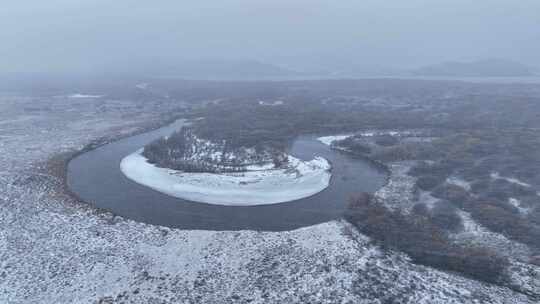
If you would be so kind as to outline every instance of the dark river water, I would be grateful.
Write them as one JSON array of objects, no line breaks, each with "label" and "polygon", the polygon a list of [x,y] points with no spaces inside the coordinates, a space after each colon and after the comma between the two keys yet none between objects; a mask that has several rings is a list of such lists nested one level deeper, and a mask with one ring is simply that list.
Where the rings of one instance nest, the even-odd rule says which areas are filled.
[{"label": "dark river water", "polygon": [[241,230],[246,229],[272,231],[289,230],[332,220],[341,216],[351,196],[359,192],[373,192],[385,184],[386,174],[370,163],[333,150],[316,140],[316,137],[306,136],[298,138],[293,145],[291,154],[301,159],[310,160],[315,156],[321,156],[332,162],[332,176],[329,187],[314,196],[298,200],[277,204],[257,206],[224,206],[193,202],[169,196],[133,182],[124,176],[119,167],[121,159],[157,138],[168,135],[182,126],[182,122],[178,121],[170,125],[153,131],[119,140],[82,154],[70,161],[68,168],[68,184],[71,190],[88,203],[127,218],[147,223],[186,229],[227,230]]}]

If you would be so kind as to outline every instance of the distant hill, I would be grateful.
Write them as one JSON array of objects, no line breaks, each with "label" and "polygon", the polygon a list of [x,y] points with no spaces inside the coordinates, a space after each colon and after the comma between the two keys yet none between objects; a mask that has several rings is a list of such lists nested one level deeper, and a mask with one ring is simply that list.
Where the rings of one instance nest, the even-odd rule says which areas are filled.
[{"label": "distant hill", "polygon": [[331,78],[363,78],[378,77],[395,76],[406,75],[406,71],[404,70],[386,66],[355,64],[353,63],[346,66],[333,69],[329,69],[329,71],[324,74],[320,74],[327,76]]},{"label": "distant hill", "polygon": [[485,59],[487,60],[482,60],[467,62],[447,62],[423,67],[413,71],[413,74],[419,76],[444,76],[467,77],[506,77],[529,76],[533,76],[536,74],[534,69],[523,64],[508,60],[496,59]]},{"label": "distant hill", "polygon": [[267,79],[295,77],[301,73],[274,65],[257,61],[245,60],[199,60],[197,61],[184,62],[156,71],[165,76],[186,78],[189,79],[199,79],[204,80],[209,79],[238,80]]}]

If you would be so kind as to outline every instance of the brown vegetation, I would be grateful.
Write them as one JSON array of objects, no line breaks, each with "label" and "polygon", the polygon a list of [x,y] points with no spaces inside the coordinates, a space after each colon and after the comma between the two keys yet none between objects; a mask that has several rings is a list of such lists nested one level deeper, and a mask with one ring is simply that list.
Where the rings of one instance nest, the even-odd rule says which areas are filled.
[{"label": "brown vegetation", "polygon": [[[392,211],[388,209],[371,196],[367,194],[362,194],[351,200],[350,206],[345,217],[361,231],[379,242],[384,246],[400,250],[408,254],[416,263],[451,271],[459,272],[467,276],[493,283],[500,283],[505,280],[508,261],[485,248],[477,247],[465,247],[452,244],[447,238],[446,226],[452,228],[461,224],[451,223],[447,221],[440,223],[439,215],[448,213],[447,209],[440,207],[431,214],[426,208],[416,207],[416,216],[408,217],[397,211]],[[453,221],[458,220],[454,216]]]}]

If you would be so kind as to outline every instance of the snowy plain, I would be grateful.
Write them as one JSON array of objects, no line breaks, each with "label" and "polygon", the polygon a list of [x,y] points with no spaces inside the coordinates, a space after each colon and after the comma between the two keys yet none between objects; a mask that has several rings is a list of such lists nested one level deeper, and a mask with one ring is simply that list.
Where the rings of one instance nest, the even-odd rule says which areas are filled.
[{"label": "snowy plain", "polygon": [[105,100],[101,103],[86,102],[74,103],[73,99],[46,100],[49,108],[27,121],[19,118],[28,116],[24,108],[40,103],[38,98],[0,96],[0,121],[5,122],[0,129],[0,253],[0,303],[286,303],[529,303],[538,303],[524,295],[507,288],[483,283],[456,275],[413,264],[404,255],[377,247],[366,237],[357,233],[346,222],[336,221],[286,232],[228,231],[200,231],[173,229],[134,222],[105,212],[99,212],[62,192],[61,182],[56,175],[46,170],[46,160],[61,153],[81,149],[84,145],[105,136],[111,139],[138,131],[149,122],[162,120],[164,114],[178,106],[178,102],[164,103],[127,101],[120,110],[114,100]]}]

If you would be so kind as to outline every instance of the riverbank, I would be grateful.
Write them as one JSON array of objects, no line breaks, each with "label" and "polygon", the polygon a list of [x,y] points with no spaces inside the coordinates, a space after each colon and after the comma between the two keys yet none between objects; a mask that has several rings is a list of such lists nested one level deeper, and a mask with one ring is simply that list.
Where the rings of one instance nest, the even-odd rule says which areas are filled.
[{"label": "riverbank", "polygon": [[113,142],[155,130],[163,127],[181,119],[181,115],[166,113],[156,119],[141,123],[133,128],[112,133],[92,140],[88,143],[84,145],[79,149],[70,149],[66,151],[56,153],[49,157],[45,161],[38,165],[42,174],[50,175],[58,182],[54,184],[59,188],[54,192],[66,197],[72,204],[80,204],[84,209],[94,210],[99,213],[111,213],[111,211],[106,209],[93,206],[78,195],[78,194],[71,190],[68,184],[68,165],[72,160],[81,155]]}]

